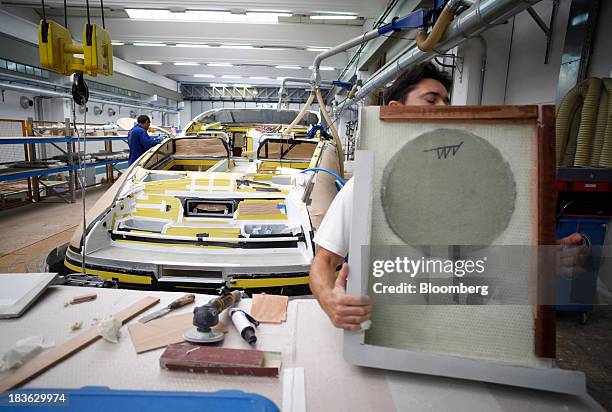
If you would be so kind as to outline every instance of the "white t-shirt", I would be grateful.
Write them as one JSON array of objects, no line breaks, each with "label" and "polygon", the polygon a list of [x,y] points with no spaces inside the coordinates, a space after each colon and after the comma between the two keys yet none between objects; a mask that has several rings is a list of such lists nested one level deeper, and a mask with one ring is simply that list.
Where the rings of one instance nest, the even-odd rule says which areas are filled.
[{"label": "white t-shirt", "polygon": [[346,257],[348,254],[350,235],[350,229],[352,220],[353,202],[353,179],[351,178],[335,197],[314,237],[314,242],[320,246],[342,257]]}]

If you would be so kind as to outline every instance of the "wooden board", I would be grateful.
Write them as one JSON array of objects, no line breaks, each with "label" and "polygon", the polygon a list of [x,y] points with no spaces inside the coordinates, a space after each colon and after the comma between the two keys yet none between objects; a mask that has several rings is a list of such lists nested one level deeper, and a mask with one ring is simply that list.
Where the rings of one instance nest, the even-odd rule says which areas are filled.
[{"label": "wooden board", "polygon": [[265,323],[280,323],[286,320],[287,313],[288,297],[284,296],[263,294],[254,294],[251,307],[251,315],[260,322]]},{"label": "wooden board", "polygon": [[137,353],[141,353],[184,341],[183,334],[188,330],[193,328],[193,313],[184,314],[159,318],[146,323],[135,323],[128,326],[128,328],[133,345]]},{"label": "wooden board", "polygon": [[169,345],[160,358],[160,366],[165,369],[198,373],[216,373],[230,375],[241,375],[254,376],[277,377],[281,366],[281,354],[277,352],[267,352],[251,349],[245,350],[205,346],[188,343]]},{"label": "wooden board", "polygon": [[[96,325],[92,327],[61,345],[44,352],[9,375],[0,381],[0,393],[19,386],[75,353],[100,338]],[[120,322],[124,323],[158,303],[160,299],[152,297],[145,297],[123,310],[114,315]]]},{"label": "wooden board", "polygon": [[538,106],[503,106],[491,105],[489,106],[448,106],[444,107],[436,106],[397,106],[393,107],[385,106],[380,108],[379,118],[384,121],[407,121],[405,120],[425,121],[434,120],[439,121],[474,120],[500,120],[507,119],[516,122],[521,120],[538,119]]}]

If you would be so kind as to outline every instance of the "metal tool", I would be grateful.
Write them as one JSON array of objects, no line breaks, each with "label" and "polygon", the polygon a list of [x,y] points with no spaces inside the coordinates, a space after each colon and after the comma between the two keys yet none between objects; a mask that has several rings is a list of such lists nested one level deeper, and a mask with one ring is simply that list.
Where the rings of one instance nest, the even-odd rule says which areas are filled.
[{"label": "metal tool", "polygon": [[206,304],[194,309],[193,325],[197,327],[184,333],[185,340],[195,343],[211,343],[220,341],[224,339],[224,332],[213,331],[211,328],[218,324],[220,314],[223,310],[228,309],[236,305],[240,300],[244,292],[242,291],[232,291],[234,292],[225,291],[224,295],[213,299]]},{"label": "metal tool", "polygon": [[259,326],[259,321],[258,321],[250,315],[241,309],[236,308],[232,308],[229,313],[232,322],[240,334],[243,339],[250,344],[253,345],[256,343],[257,339],[255,332],[255,327]]},{"label": "metal tool", "polygon": [[141,323],[145,323],[152,320],[163,316],[173,310],[186,305],[195,301],[195,294],[187,294],[176,300],[172,302],[166,307],[162,309],[140,318],[139,321]]}]

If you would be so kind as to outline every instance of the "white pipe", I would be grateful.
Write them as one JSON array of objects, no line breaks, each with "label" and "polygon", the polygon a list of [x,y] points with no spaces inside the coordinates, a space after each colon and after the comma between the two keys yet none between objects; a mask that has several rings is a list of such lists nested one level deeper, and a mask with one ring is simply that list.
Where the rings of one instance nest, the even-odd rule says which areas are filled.
[{"label": "white pipe", "polygon": [[313,80],[318,84],[320,81],[320,70],[319,70],[321,62],[325,59],[340,53],[365,42],[371,40],[380,36],[379,29],[374,29],[359,36],[345,42],[319,54],[315,58],[313,64]]},{"label": "white pipe", "polygon": [[[0,83],[0,89],[5,89],[30,93],[52,97],[72,99],[72,95],[70,93],[47,90],[39,88],[5,83]],[[127,107],[171,113],[179,113],[175,110],[165,109],[147,106],[124,103],[117,102],[93,98],[90,98],[88,101]]]},{"label": "white pipe", "polygon": [[417,47],[413,47],[393,62],[372,75],[364,85],[355,95],[353,99],[348,99],[336,107],[335,112],[337,114],[347,107],[355,104],[375,90],[383,86],[395,78],[407,67],[411,65],[423,63],[430,60],[439,53],[443,53],[453,48],[468,38],[478,35],[489,28],[530,7],[541,0],[480,0],[456,17],[436,47],[436,51],[422,52]]},{"label": "white pipe", "polygon": [[[163,108],[156,106],[146,106],[138,105],[141,101],[138,99],[120,96],[113,94],[95,90],[90,90],[90,95],[95,95],[112,99],[119,99],[123,101],[132,101],[134,104],[112,101],[99,101],[103,103],[115,103],[122,106],[131,107],[153,109],[157,111],[170,111],[174,113],[179,111],[168,108]],[[15,79],[15,81],[23,81],[23,80],[45,86],[63,89],[69,94],[72,86],[70,85],[60,83],[56,83],[35,79],[25,79],[19,76],[6,73],[0,73],[0,80],[7,80],[2,78],[8,78],[8,81],[13,81],[10,79]],[[94,101],[91,98],[90,101]]]}]

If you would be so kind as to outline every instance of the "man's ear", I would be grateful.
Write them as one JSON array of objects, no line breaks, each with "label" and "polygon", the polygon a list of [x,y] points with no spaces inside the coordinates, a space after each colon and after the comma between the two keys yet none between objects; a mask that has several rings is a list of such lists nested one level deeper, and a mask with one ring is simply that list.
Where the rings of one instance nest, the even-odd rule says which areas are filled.
[{"label": "man's ear", "polygon": [[402,105],[404,104],[400,102],[395,100],[392,100],[388,102],[387,106],[392,107],[404,106]]}]

